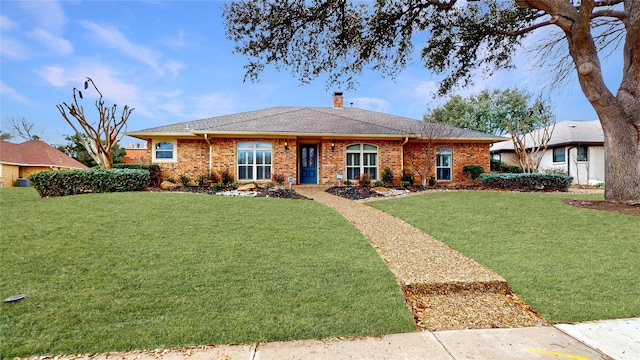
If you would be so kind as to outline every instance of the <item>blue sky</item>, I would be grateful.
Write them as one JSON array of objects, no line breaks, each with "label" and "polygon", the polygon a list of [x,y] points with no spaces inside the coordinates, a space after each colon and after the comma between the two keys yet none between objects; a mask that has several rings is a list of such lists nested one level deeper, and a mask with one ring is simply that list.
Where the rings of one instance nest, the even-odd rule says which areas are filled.
[{"label": "blue sky", "polygon": [[[173,123],[277,106],[330,106],[332,91],[344,91],[345,105],[420,119],[427,109],[443,104],[447,99],[433,99],[432,95],[440,78],[425,69],[417,56],[395,81],[369,71],[359,78],[360,84],[356,90],[327,89],[323,78],[309,85],[300,85],[292,73],[267,68],[258,83],[243,82],[245,58],[232,52],[234,44],[225,38],[222,16],[223,1],[0,1],[0,118],[2,132],[11,132],[9,120],[25,118],[34,125],[33,132],[50,144],[65,144],[64,135],[73,131],[59,113],[55,105],[65,101],[70,103],[73,87],[81,88],[86,76],[92,77],[105,96],[107,104],[117,103],[120,111],[124,103],[135,108],[128,122],[127,130],[132,131]],[[547,96],[553,104],[558,120],[592,120],[598,117],[583,95],[575,77],[566,85],[549,89],[546,69],[536,69],[530,52],[521,51],[515,61],[518,70],[502,71],[487,79],[477,76],[475,86],[455,92],[463,96],[477,93],[484,89],[501,89],[514,86]],[[622,59],[619,50],[602,63],[606,80],[615,93],[620,81]],[[95,98],[88,99],[85,91],[85,111],[90,115]],[[540,34],[525,41],[530,46],[546,34]],[[137,140],[125,137],[122,144]],[[416,55],[420,49],[420,42],[416,41]]]}]

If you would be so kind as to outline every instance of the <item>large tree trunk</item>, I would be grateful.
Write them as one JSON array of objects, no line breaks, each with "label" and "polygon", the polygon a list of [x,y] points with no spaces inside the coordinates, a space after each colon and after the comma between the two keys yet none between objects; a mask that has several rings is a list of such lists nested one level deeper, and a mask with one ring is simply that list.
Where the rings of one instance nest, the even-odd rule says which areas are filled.
[{"label": "large tree trunk", "polygon": [[625,4],[628,18],[624,20],[626,32],[624,55],[623,78],[617,94],[613,95],[604,82],[599,57],[591,32],[591,14],[595,3],[588,1],[581,2],[580,11],[569,8],[549,8],[553,15],[560,15],[556,24],[565,32],[569,47],[569,52],[576,66],[579,82],[585,95],[594,108],[599,117],[605,137],[604,145],[605,153],[605,200],[613,202],[636,204],[640,203],[640,53],[640,4]]},{"label": "large tree trunk", "polygon": [[637,128],[632,125],[634,121],[640,124],[640,114],[636,113],[633,118],[626,121],[622,119],[608,119],[606,114],[600,115],[600,120],[602,124],[605,137],[604,145],[605,155],[605,200],[615,202],[635,204],[640,204],[640,134]]}]

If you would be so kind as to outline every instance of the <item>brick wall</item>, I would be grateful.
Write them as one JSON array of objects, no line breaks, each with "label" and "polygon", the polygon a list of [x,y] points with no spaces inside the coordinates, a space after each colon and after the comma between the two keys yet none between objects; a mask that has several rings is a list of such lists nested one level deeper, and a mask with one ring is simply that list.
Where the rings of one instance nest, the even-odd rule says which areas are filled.
[{"label": "brick wall", "polygon": [[[318,174],[319,184],[337,184],[337,174],[342,174],[346,179],[346,146],[357,143],[365,143],[378,146],[378,179],[384,168],[389,167],[393,172],[396,185],[399,185],[402,167],[414,172],[416,184],[420,184],[422,180],[421,176],[426,163],[425,154],[428,146],[423,142],[410,142],[405,145],[403,158],[402,140],[349,141],[345,140],[335,140],[333,150],[331,146],[332,140],[321,140],[318,144]],[[209,138],[211,145],[211,171],[219,175],[226,170],[236,179],[236,150],[238,142],[251,141],[260,141],[272,143],[272,173],[281,174],[287,177],[292,176],[298,181],[298,166],[297,157],[299,142],[294,139],[287,139],[287,149],[285,149],[285,139],[248,138],[239,139]],[[204,139],[196,140],[182,140],[177,141],[178,163],[159,163],[164,178],[171,177],[177,180],[184,174],[194,179],[200,175],[209,173],[209,144]],[[427,178],[435,174],[435,149],[439,146],[446,145],[452,147],[452,181],[443,183],[458,183],[470,181],[462,172],[465,165],[481,165],[487,172],[489,168],[489,144],[457,143],[439,143],[433,144],[429,160],[432,165]],[[147,156],[151,159],[151,139],[148,143]]]},{"label": "brick wall", "polygon": [[429,147],[427,143],[423,142],[410,142],[405,145],[404,162],[405,169],[411,171],[415,176],[416,185],[422,183],[422,175],[426,166],[427,156],[431,167],[426,179],[435,176],[435,152],[438,146],[450,146],[452,149],[452,178],[451,182],[445,181],[439,183],[463,183],[471,181],[463,173],[464,166],[469,165],[481,165],[487,173],[490,168],[490,154],[489,152],[490,144],[466,143],[434,143]]}]

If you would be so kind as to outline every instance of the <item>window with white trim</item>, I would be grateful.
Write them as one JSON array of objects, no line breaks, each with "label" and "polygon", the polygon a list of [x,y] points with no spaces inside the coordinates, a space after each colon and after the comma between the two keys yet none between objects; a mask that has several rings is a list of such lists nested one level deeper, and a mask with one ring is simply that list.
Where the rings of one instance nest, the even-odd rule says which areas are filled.
[{"label": "window with white trim", "polygon": [[177,161],[177,144],[175,140],[166,140],[162,141],[153,141],[153,162],[173,162]]},{"label": "window with white trim", "polygon": [[588,161],[588,151],[586,146],[578,146],[577,148],[576,146],[577,156],[577,161],[581,161],[585,162]]},{"label": "window with white trim", "polygon": [[436,181],[450,181],[452,178],[452,148],[448,146],[441,146],[436,149]]},{"label": "window with white trim", "polygon": [[239,181],[249,181],[270,180],[271,176],[272,160],[272,144],[265,142],[240,142],[237,146],[237,177]]},{"label": "window with white trim", "polygon": [[360,174],[369,174],[371,179],[373,180],[377,179],[378,164],[377,160],[378,154],[378,146],[367,144],[353,144],[346,147],[347,179],[350,180],[355,180],[359,178]]},{"label": "window with white trim", "polygon": [[554,148],[553,151],[553,162],[556,163],[564,163],[565,161],[565,148],[563,147],[559,147],[561,148]]}]

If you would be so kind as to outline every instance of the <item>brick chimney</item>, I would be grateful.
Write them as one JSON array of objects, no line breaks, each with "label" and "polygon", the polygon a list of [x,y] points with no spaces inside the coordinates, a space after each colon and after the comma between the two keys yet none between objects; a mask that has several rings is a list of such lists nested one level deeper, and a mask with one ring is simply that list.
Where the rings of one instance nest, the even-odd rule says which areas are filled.
[{"label": "brick chimney", "polygon": [[335,92],[333,93],[332,102],[332,107],[335,109],[342,109],[344,108],[344,104],[343,93],[341,92]]}]

